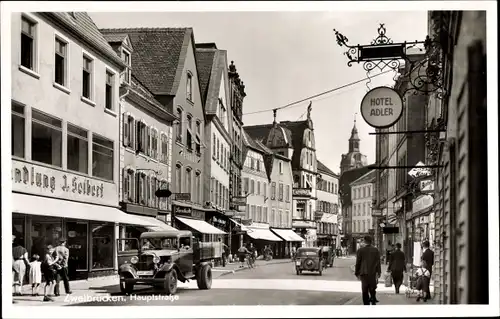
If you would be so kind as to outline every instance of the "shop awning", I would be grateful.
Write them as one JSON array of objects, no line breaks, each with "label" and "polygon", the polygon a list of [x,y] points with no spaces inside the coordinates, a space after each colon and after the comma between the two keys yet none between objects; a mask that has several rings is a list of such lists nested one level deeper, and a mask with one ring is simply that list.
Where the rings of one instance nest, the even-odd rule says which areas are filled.
[{"label": "shop awning", "polygon": [[206,234],[226,234],[226,233],[206,222],[202,220],[191,219],[187,218],[176,217],[177,219],[191,228],[201,233]]},{"label": "shop awning", "polygon": [[229,218],[230,221],[233,222],[233,223],[241,228],[241,231],[247,231],[248,229],[248,227],[240,223],[239,223],[233,219]]},{"label": "shop awning", "polygon": [[177,230],[173,227],[172,227],[164,222],[153,217],[143,216],[134,216],[142,220],[146,223],[149,223],[155,226],[146,226],[149,230],[154,231],[168,231]]},{"label": "shop awning", "polygon": [[324,213],[321,218],[320,222],[327,223],[331,223],[336,224],[337,222],[337,215],[328,213]]},{"label": "shop awning", "polygon": [[248,228],[247,231],[247,235],[254,239],[266,240],[271,241],[283,241],[283,240],[274,234],[268,229],[260,228]]},{"label": "shop awning", "polygon": [[116,208],[105,206],[56,199],[16,193],[12,193],[12,199],[13,213],[19,213],[23,214],[47,216],[106,222],[115,222],[123,224],[146,226],[158,226],[150,220],[145,220],[134,215],[128,214]]},{"label": "shop awning", "polygon": [[289,229],[277,229],[271,228],[273,232],[277,234],[278,236],[282,238],[286,241],[293,242],[300,242],[304,241],[304,239],[295,233],[293,230]]}]

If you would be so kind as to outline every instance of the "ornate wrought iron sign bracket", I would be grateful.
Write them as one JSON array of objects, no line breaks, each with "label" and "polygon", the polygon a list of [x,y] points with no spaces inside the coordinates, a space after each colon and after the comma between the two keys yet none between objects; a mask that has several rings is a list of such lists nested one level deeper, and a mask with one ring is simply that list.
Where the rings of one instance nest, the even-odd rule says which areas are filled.
[{"label": "ornate wrought iron sign bracket", "polygon": [[434,93],[436,97],[441,99],[444,95],[443,78],[442,55],[441,44],[437,41],[432,40],[428,35],[424,41],[394,43],[392,39],[387,36],[384,24],[380,24],[378,31],[378,36],[368,45],[349,45],[347,37],[334,29],[338,46],[348,48],[344,54],[350,60],[346,63],[350,68],[353,63],[359,63],[363,62],[363,67],[368,74],[375,69],[382,71],[386,69],[391,69],[398,73],[403,66],[408,73],[403,75],[408,77],[409,85],[401,94],[403,98],[407,92],[413,91],[413,94],[425,93],[423,94]]}]

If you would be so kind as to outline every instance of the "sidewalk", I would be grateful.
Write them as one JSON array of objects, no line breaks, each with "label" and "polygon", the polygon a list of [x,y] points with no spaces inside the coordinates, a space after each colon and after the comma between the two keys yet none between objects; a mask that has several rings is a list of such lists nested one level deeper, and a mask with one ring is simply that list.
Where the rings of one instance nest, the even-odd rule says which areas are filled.
[{"label": "sidewalk", "polygon": [[[109,276],[92,278],[87,280],[79,280],[70,282],[72,293],[71,295],[65,295],[62,281],[60,284],[61,292],[61,296],[57,297],[52,297],[55,302],[43,302],[43,283],[39,290],[40,296],[31,296],[31,285],[24,285],[22,290],[24,294],[23,296],[14,296],[13,300],[18,301],[13,306],[65,306],[71,304],[84,302],[91,298],[112,298],[121,291],[118,284],[119,280],[118,274]],[[232,263],[225,266],[227,267],[217,267],[212,269],[214,278],[215,279],[222,276],[247,269],[249,267],[239,268],[240,263]],[[256,263],[257,267],[282,263],[291,263],[291,259],[278,259],[269,261],[257,260]],[[145,286],[137,285],[136,291],[143,289],[150,289],[150,286]]]},{"label": "sidewalk", "polygon": [[[389,305],[432,305],[436,304],[434,300],[430,300],[426,302],[421,301],[419,302],[416,301],[416,297],[407,298],[404,293],[398,294],[381,293],[375,295],[379,301],[378,305],[386,306]],[[351,299],[343,305],[363,305],[362,297],[360,292],[358,296]]]}]

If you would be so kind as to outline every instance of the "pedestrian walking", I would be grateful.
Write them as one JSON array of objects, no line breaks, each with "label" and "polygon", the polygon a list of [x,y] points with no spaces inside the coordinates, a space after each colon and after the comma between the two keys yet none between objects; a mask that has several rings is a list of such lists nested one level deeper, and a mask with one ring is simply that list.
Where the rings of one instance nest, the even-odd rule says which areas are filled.
[{"label": "pedestrian walking", "polygon": [[381,272],[380,253],[378,249],[372,245],[372,238],[369,236],[365,236],[364,239],[365,246],[357,250],[355,269],[355,276],[361,281],[363,304],[366,305],[375,305],[377,301],[376,296],[376,291],[378,280],[380,277]]},{"label": "pedestrian walking", "polygon": [[[422,245],[423,249],[423,253],[421,259],[426,262],[425,263],[425,267],[429,272],[429,280],[432,275],[432,270],[434,263],[434,252],[430,249],[430,245],[429,241],[424,241]],[[430,289],[430,283],[427,288],[427,294],[428,298],[431,298]]]},{"label": "pedestrian walking", "polygon": [[46,252],[41,267],[42,273],[45,280],[44,292],[44,296],[43,301],[46,302],[50,301],[54,301],[50,296],[53,289],[53,286],[55,282],[55,277],[58,271],[61,267],[58,263],[58,257],[54,258],[54,254],[55,250],[51,244],[46,247]]},{"label": "pedestrian walking", "polygon": [[225,267],[226,265],[226,261],[228,257],[228,254],[229,248],[226,244],[222,242],[222,238],[218,237],[220,238],[218,239],[222,246],[222,267]]},{"label": "pedestrian walking", "polygon": [[240,263],[240,268],[243,268],[244,266],[245,259],[248,254],[250,254],[249,250],[246,248],[244,244],[242,244],[242,245],[238,250],[238,254],[239,260],[241,264]]},{"label": "pedestrian walking", "polygon": [[30,266],[29,277],[29,281],[32,286],[32,296],[39,296],[38,292],[40,284],[41,284],[42,276],[40,257],[39,255],[35,254],[34,254],[31,261]]},{"label": "pedestrian walking", "polygon": [[296,255],[296,250],[297,250],[296,246],[292,246],[292,260],[295,261]]},{"label": "pedestrian walking", "polygon": [[64,284],[65,294],[71,294],[68,272],[69,249],[66,246],[66,239],[62,238],[59,242],[59,246],[56,247],[54,253],[56,256],[61,267],[58,270],[56,276],[56,283],[54,291],[55,296],[60,296],[60,282],[62,278]]},{"label": "pedestrian walking", "polygon": [[403,273],[406,272],[406,260],[404,252],[401,251],[401,244],[397,243],[394,251],[391,253],[390,258],[388,269],[390,272],[394,283],[395,289],[395,293],[399,295],[399,290],[401,285],[403,281]]},{"label": "pedestrian walking", "polygon": [[13,250],[12,248],[13,262],[12,266],[13,274],[13,278],[14,296],[22,296],[22,286],[23,285],[26,273],[26,267],[29,263],[27,250],[22,246],[19,240],[16,240],[16,238],[13,234],[12,240],[13,238]]}]

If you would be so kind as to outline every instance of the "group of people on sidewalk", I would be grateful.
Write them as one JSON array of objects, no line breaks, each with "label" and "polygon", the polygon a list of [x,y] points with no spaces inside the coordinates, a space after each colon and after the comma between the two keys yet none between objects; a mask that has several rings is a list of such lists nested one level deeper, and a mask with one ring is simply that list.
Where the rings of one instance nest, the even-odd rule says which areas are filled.
[{"label": "group of people on sidewalk", "polygon": [[54,296],[60,296],[60,281],[63,281],[66,294],[71,294],[68,273],[69,250],[66,246],[66,240],[61,238],[57,247],[47,244],[45,254],[40,262],[40,256],[37,254],[32,255],[31,262],[28,258],[28,253],[13,234],[13,260],[12,265],[14,296],[22,296],[22,287],[25,281],[26,274],[28,274],[29,282],[32,288],[32,296],[39,296],[38,292],[42,282],[42,275],[45,283],[43,301],[53,301],[52,297],[52,290]]},{"label": "group of people on sidewalk", "polygon": [[[381,258],[379,250],[372,245],[372,238],[369,236],[364,236],[364,246],[357,251],[355,269],[355,276],[361,281],[363,305],[375,305],[378,301],[376,297],[376,290],[379,279],[381,275]],[[429,241],[425,241],[422,245],[424,251],[421,257],[421,264],[415,273],[416,277],[416,288],[419,292],[417,301],[421,300],[426,301],[431,298],[430,289],[430,278],[432,274],[432,267],[434,263],[434,254],[430,247]],[[395,289],[397,295],[403,282],[404,275],[407,271],[406,262],[406,257],[403,251],[401,251],[401,244],[397,243],[394,249],[389,256],[388,275],[392,277]]]}]

